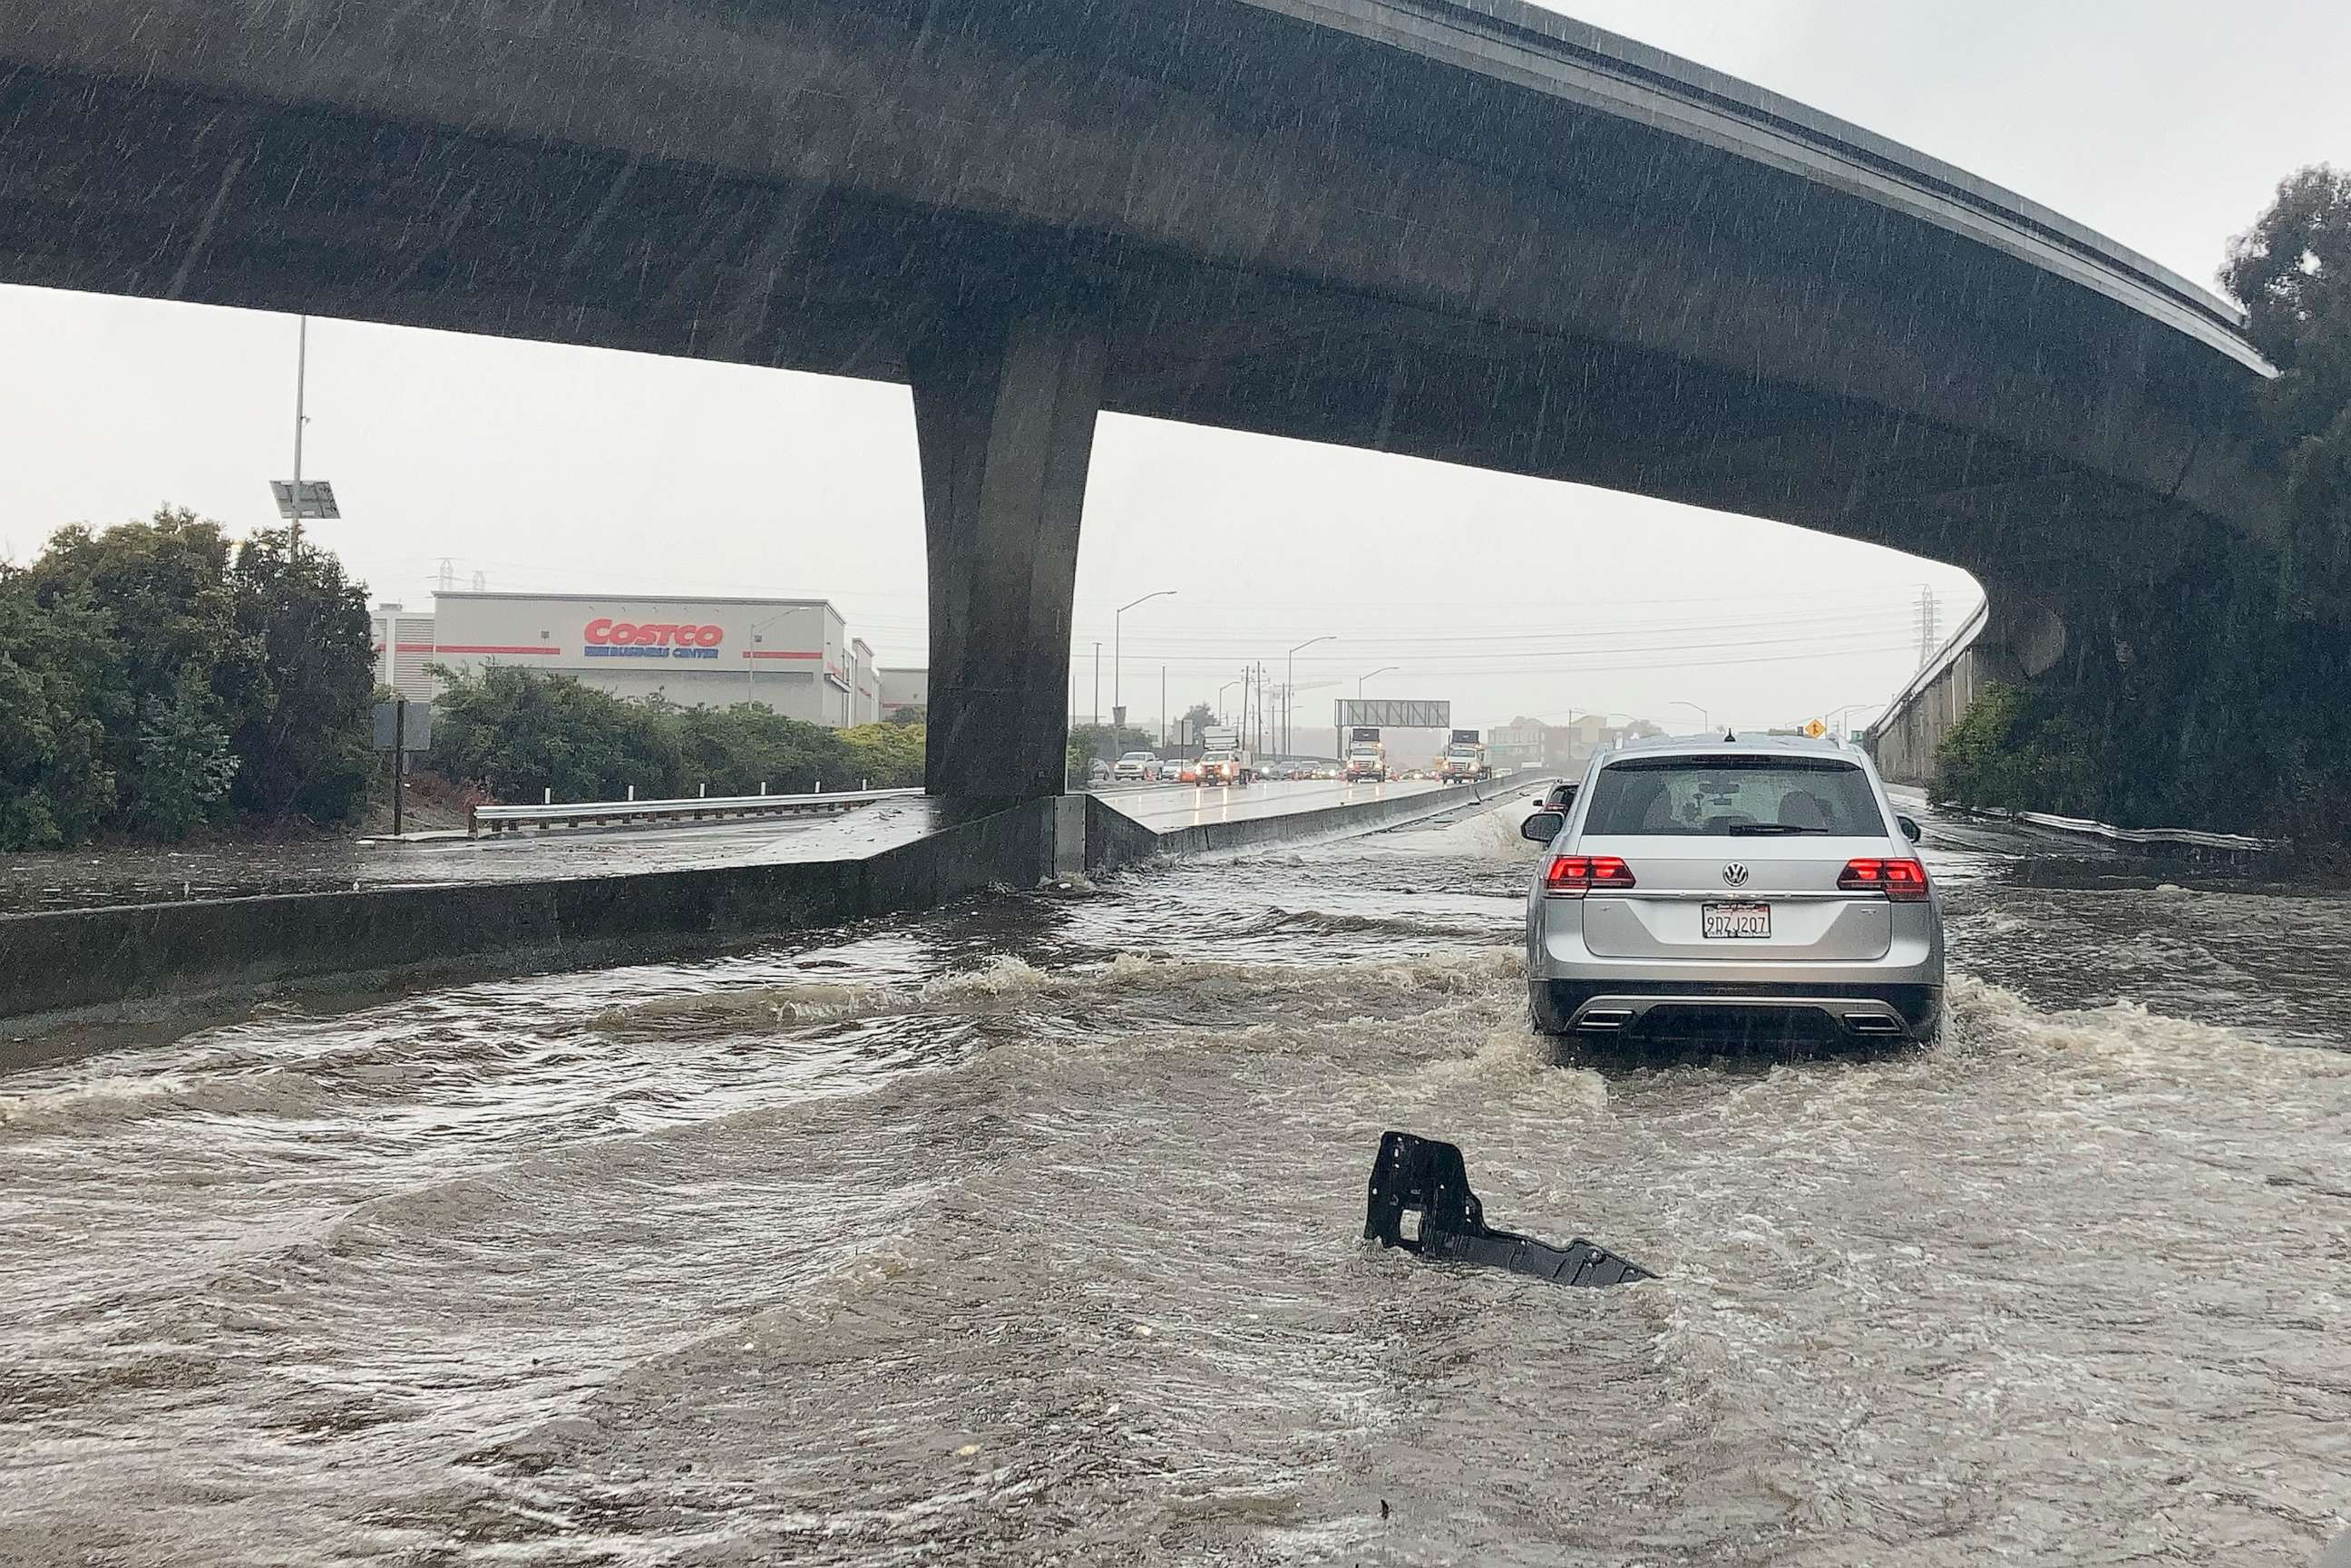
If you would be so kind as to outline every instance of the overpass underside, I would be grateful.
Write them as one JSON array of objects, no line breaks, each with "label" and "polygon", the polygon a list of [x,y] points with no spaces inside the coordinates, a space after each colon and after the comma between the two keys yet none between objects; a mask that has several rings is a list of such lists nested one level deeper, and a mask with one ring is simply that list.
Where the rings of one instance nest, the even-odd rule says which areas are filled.
[{"label": "overpass underside", "polygon": [[[2231,509],[2245,488],[2229,438],[2199,426],[2229,368],[2162,321],[1795,171],[1250,5],[1084,6],[1092,32],[1050,36],[1055,5],[569,7],[584,34],[528,25],[549,8],[485,3],[514,25],[484,32],[412,7],[345,8],[332,26],[221,28],[188,0],[60,0],[18,40],[0,27],[0,280],[582,344],[909,383],[914,390],[931,551],[933,782],[965,793],[1026,797],[1059,789],[1078,520],[1097,410],[1203,423],[1570,480],[1827,529],[1965,565],[2000,592],[2159,556],[2167,518]],[[1222,29],[1212,50],[1175,38],[1176,26]],[[667,11],[666,29],[635,37],[626,18]]]}]

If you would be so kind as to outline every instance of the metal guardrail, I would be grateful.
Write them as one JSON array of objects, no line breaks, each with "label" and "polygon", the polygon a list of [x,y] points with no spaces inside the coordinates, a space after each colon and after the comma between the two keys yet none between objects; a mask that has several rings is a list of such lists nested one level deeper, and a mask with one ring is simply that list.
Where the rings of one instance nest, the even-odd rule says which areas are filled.
[{"label": "metal guardrail", "polygon": [[2265,852],[2286,848],[2286,841],[2180,828],[2126,829],[2089,820],[2069,818],[2043,812],[1978,810],[1970,814],[1990,816],[2132,845],[2179,845],[2245,852]]},{"label": "metal guardrail", "polygon": [[468,837],[493,836],[525,829],[655,826],[676,823],[840,812],[893,799],[923,795],[920,788],[877,790],[841,791],[809,794],[611,801],[534,806],[475,806],[468,810]]}]

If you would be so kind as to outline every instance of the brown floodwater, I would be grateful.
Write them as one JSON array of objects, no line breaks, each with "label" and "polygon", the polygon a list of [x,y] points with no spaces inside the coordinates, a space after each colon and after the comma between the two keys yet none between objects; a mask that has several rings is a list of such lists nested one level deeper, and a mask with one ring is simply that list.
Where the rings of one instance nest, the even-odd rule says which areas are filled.
[{"label": "brown floodwater", "polygon": [[[2051,873],[2030,842],[1929,826],[1952,938],[1954,1022],[1940,1050],[1861,1057],[1553,1061],[1526,1026],[1519,935],[1529,857],[1509,809],[1307,849],[1165,865],[695,963],[530,977],[250,1018],[0,1077],[0,1562],[47,1564],[1430,1563],[1656,1564],[2305,1563],[2351,1518],[2351,903],[2326,891],[2183,881],[2108,859]],[[1586,1292],[1369,1252],[1358,1238],[1371,1154],[1391,1125],[1459,1142],[1493,1220],[1554,1239],[1590,1235],[1658,1271],[1653,1283]]]}]

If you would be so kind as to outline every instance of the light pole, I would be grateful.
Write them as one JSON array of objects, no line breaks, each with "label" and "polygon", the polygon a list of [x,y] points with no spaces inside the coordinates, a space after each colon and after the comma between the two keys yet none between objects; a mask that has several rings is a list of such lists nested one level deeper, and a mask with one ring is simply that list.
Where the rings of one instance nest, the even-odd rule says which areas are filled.
[{"label": "light pole", "polygon": [[1289,755],[1292,751],[1291,728],[1296,687],[1295,677],[1295,655],[1297,652],[1322,643],[1339,640],[1335,634],[1324,634],[1293,646],[1288,651],[1287,679],[1284,690],[1284,706],[1281,727],[1281,747],[1284,754]]},{"label": "light pole", "polygon": [[760,633],[768,627],[796,613],[797,609],[781,612],[755,624],[749,631],[750,645],[745,652],[747,665],[747,706],[754,701],[754,681],[759,655],[756,649],[762,641]]},{"label": "light pole", "polygon": [[1225,701],[1225,694],[1231,690],[1233,686],[1241,684],[1238,680],[1226,683],[1218,688],[1217,702],[1217,719],[1220,726],[1224,725],[1226,716]]},{"label": "light pole", "polygon": [[1123,632],[1121,621],[1125,611],[1159,597],[1172,596],[1178,591],[1167,590],[1146,594],[1118,608],[1114,614],[1113,657],[1113,725],[1123,727],[1124,710],[1121,695],[1121,674],[1123,663]]},{"label": "light pole", "polygon": [[297,392],[293,455],[293,476],[289,482],[270,482],[279,513],[290,522],[288,559],[298,559],[302,519],[306,517],[325,520],[340,520],[339,507],[330,485],[322,479],[306,484],[302,477],[304,432],[306,425],[308,314],[298,318]]},{"label": "light pole", "polygon": [[1845,716],[1858,709],[1865,709],[1886,706],[1886,703],[1882,700],[1851,703],[1834,710],[1831,715],[1831,722],[1838,727],[1841,731],[1849,735],[1849,730],[1844,724]]},{"label": "light pole", "polygon": [[1710,730],[1711,727],[1708,710],[1699,705],[1683,699],[1675,699],[1667,706],[1677,706],[1689,707],[1700,714],[1702,729]]},{"label": "light pole", "polygon": [[1100,643],[1098,640],[1092,643],[1094,671],[1092,713],[1092,727],[1098,730],[1101,725],[1100,691]]},{"label": "light pole", "polygon": [[1364,687],[1369,679],[1384,674],[1394,673],[1400,669],[1400,666],[1390,665],[1378,668],[1359,677],[1359,701],[1363,699]]}]

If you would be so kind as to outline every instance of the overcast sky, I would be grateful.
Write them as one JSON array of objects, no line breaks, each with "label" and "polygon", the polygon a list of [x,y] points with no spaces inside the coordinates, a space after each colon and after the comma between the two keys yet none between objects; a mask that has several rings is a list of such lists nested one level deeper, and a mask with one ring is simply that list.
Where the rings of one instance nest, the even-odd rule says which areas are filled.
[{"label": "overcast sky", "polygon": [[[1389,457],[1105,416],[1093,465],[1079,580],[1077,713],[1092,710],[1092,642],[1104,642],[1102,705],[1110,706],[1112,607],[1158,588],[1179,591],[1126,617],[1125,698],[1138,716],[1156,714],[1163,664],[1176,712],[1297,641],[1338,636],[1297,656],[1302,715],[1382,664],[1373,695],[1452,698],[1462,724],[1609,709],[1689,723],[1695,703],[1718,722],[1774,723],[1885,698],[1915,667],[1919,590],[1932,588],[1948,629],[1977,599],[1970,579],[1940,565],[1798,530],[1596,491]],[[924,561],[910,402],[904,389],[739,368],[327,321],[312,324],[307,474],[333,480],[348,517],[323,534],[378,597],[425,602],[445,557],[460,588],[480,572],[494,589],[831,596],[887,664],[924,661]],[[2047,204],[2204,284],[2283,175],[2306,162],[2351,160],[2351,4],[2284,0],[2261,7],[2171,0],[1997,0],[1868,6],[1850,0],[1599,0],[1553,7],[1807,101]],[[173,500],[245,529],[273,521],[264,482],[288,469],[295,328],[290,318],[0,287],[0,550],[22,561],[61,523],[117,521]],[[1614,603],[1604,616],[1563,606],[1567,592]]]}]

